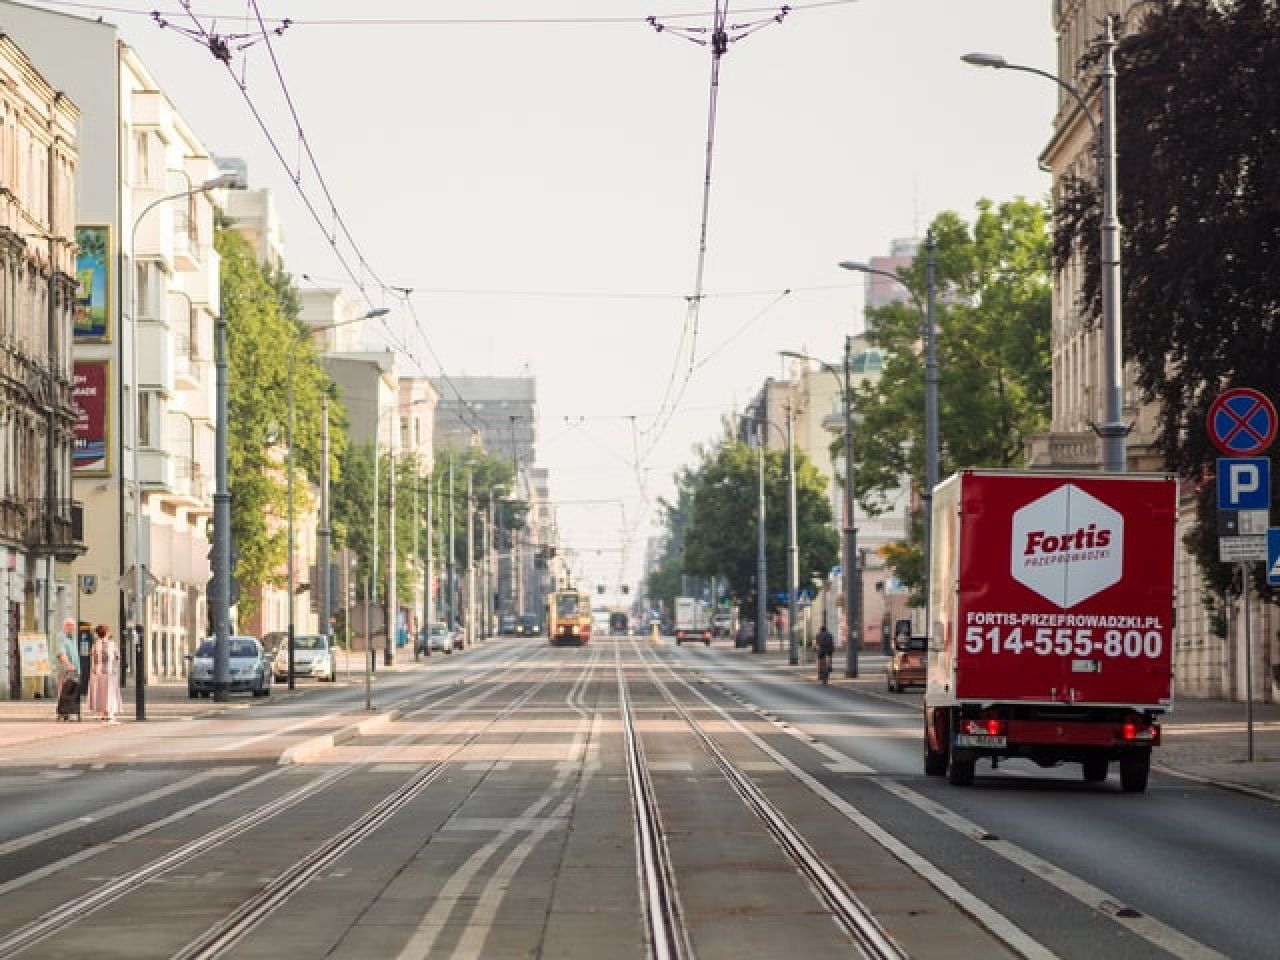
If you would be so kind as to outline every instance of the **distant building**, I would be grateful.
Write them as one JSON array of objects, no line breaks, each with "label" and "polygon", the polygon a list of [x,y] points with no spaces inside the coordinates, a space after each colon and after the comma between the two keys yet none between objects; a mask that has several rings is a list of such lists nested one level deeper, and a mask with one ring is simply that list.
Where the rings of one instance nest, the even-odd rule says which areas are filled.
[{"label": "distant building", "polygon": [[489,454],[514,459],[520,466],[532,465],[536,458],[536,379],[532,377],[467,377],[452,376],[431,379],[439,397],[436,413],[435,434],[437,445],[442,448],[464,449],[477,441]]},{"label": "distant building", "polygon": [[[218,176],[218,167],[204,145],[112,23],[11,3],[3,6],[3,27],[53,86],[66,92],[82,111],[79,150],[94,161],[80,167],[76,195],[75,236],[82,252],[77,271],[103,274],[90,307],[74,334],[74,363],[80,390],[98,389],[101,401],[80,403],[85,422],[78,426],[74,495],[84,503],[86,553],[70,567],[77,583],[94,582],[96,589],[78,596],[81,619],[109,624],[123,640],[125,626],[142,629],[149,676],[182,676],[185,657],[205,635],[209,545],[205,526],[211,514],[214,442],[213,323],[220,310],[218,257],[213,248],[214,206],[223,191],[199,192],[195,189]],[[125,656],[132,659],[134,644],[124,643]]]}]

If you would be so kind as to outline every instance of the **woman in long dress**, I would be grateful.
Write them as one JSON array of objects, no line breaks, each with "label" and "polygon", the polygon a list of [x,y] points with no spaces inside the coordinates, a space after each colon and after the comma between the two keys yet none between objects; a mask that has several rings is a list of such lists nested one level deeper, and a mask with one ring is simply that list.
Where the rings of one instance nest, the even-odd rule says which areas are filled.
[{"label": "woman in long dress", "polygon": [[120,710],[121,704],[119,686],[120,655],[117,645],[111,642],[109,627],[100,623],[95,629],[95,637],[90,656],[91,665],[88,692],[89,710],[103,720],[114,722],[116,713]]}]

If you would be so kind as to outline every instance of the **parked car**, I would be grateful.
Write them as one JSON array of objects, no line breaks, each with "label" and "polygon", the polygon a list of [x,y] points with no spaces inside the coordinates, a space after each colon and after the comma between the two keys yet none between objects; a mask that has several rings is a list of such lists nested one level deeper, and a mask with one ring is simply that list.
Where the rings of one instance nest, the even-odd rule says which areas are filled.
[{"label": "parked car", "polygon": [[415,654],[419,655],[424,653],[433,652],[452,653],[451,634],[444,622],[437,621],[430,624],[427,630],[419,632]]},{"label": "parked car", "polygon": [[516,635],[518,632],[518,620],[514,614],[506,614],[501,616],[499,623],[499,635]]},{"label": "parked car", "polygon": [[[228,638],[229,692],[250,692],[256,697],[265,697],[271,693],[272,673],[270,659],[257,638],[245,635],[233,635]],[[215,639],[209,638],[199,646],[194,655],[189,656],[188,694],[191,699],[210,696],[214,691],[214,673]]]},{"label": "parked car", "polygon": [[901,693],[907,685],[924,687],[926,683],[927,651],[928,639],[924,637],[914,637],[900,636],[894,639],[894,652],[886,667],[886,679],[888,690]]},{"label": "parked car", "polygon": [[542,632],[542,627],[539,617],[535,614],[529,613],[521,614],[520,621],[520,627],[523,635],[530,636],[540,636]]},{"label": "parked car", "polygon": [[[329,682],[336,682],[336,670],[335,655],[330,639],[323,635],[302,634],[294,636],[294,679],[306,677]],[[286,635],[285,641],[281,643],[272,660],[272,668],[275,680],[280,683],[288,680],[288,644]]]}]

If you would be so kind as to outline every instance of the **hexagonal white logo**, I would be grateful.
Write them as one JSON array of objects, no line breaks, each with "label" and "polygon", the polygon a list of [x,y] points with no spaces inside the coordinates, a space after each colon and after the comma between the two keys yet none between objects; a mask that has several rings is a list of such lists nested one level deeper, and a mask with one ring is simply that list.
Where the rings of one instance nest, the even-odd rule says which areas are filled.
[{"label": "hexagonal white logo", "polygon": [[1060,607],[1069,608],[1113,585],[1121,579],[1123,552],[1123,516],[1077,486],[1066,484],[1017,510],[1012,518],[1011,577]]}]

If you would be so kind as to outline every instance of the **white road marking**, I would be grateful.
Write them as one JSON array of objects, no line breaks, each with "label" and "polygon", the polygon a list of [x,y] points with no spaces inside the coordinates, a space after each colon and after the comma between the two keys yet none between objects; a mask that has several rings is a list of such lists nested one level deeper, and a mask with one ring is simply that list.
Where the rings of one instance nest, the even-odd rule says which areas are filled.
[{"label": "white road marking", "polygon": [[95,823],[170,795],[184,791],[211,779],[242,774],[245,768],[234,768],[203,771],[169,785],[95,811],[92,816],[85,816],[49,827],[0,844],[0,856],[7,855],[81,828],[86,824]]},{"label": "white road marking", "polygon": [[[776,750],[696,689],[690,687],[693,692],[780,766],[811,789],[831,806],[973,918],[1020,956],[1030,960],[1056,960],[1056,955],[1028,935],[1002,914],[974,895],[951,877],[891,834]],[[855,763],[851,758],[844,757],[845,762]]]},{"label": "white road marking", "polygon": [[1224,955],[1149,916],[1144,915],[1132,916],[1122,915],[1116,898],[1090,883],[1007,841],[999,839],[986,829],[909,788],[892,781],[879,781],[881,787],[952,829],[978,842],[985,848],[1032,873],[1082,903],[1104,914],[1131,931],[1177,957],[1201,960],[1228,960]]}]

